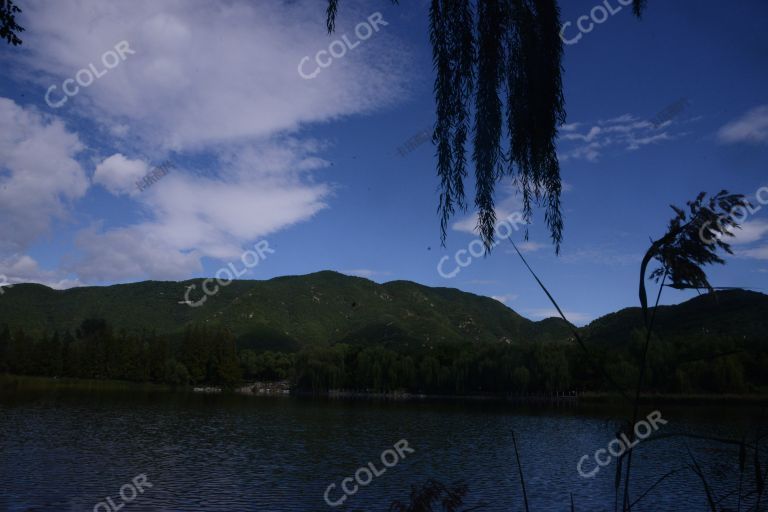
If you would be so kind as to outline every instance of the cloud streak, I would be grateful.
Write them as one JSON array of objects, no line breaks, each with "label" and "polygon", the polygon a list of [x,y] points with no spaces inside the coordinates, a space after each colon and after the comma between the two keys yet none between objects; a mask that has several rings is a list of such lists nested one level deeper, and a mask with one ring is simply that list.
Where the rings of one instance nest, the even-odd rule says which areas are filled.
[{"label": "cloud streak", "polygon": [[768,143],[768,105],[762,105],[752,109],[739,118],[723,126],[718,132],[718,140],[722,143],[728,144],[741,143],[764,144]]},{"label": "cloud streak", "polygon": [[[523,310],[524,313],[534,319],[539,320],[555,317],[560,318],[559,314],[556,309],[540,308],[535,308],[533,309],[527,309]],[[570,311],[564,311],[565,316],[568,320],[570,322],[577,325],[582,325],[588,323],[593,317],[588,314]]]},{"label": "cloud streak", "polygon": [[558,151],[558,156],[562,162],[577,160],[585,160],[589,162],[597,162],[607,151],[635,151],[647,146],[673,140],[683,134],[673,134],[669,129],[674,121],[668,120],[660,124],[638,118],[630,114],[625,114],[618,117],[606,120],[601,120],[594,124],[576,123],[561,126]]}]

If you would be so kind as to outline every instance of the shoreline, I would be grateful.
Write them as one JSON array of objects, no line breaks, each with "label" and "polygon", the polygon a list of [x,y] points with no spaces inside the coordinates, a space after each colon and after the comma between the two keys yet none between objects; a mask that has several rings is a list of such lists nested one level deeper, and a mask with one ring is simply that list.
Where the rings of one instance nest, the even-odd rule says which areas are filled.
[{"label": "shoreline", "polygon": [[[0,374],[0,394],[31,391],[113,391],[170,392],[202,394],[240,395],[250,397],[275,397],[329,400],[360,400],[416,402],[421,401],[458,401],[553,405],[621,405],[622,401],[619,395],[608,392],[558,393],[540,393],[509,395],[459,395],[408,393],[404,392],[384,393],[338,390],[318,393],[290,390],[285,383],[249,383],[232,390],[226,390],[218,386],[204,385],[174,386],[162,384],[112,380],[44,377],[23,375]],[[650,393],[642,396],[640,402],[644,404],[693,405],[768,405],[768,394],[726,394]]]}]

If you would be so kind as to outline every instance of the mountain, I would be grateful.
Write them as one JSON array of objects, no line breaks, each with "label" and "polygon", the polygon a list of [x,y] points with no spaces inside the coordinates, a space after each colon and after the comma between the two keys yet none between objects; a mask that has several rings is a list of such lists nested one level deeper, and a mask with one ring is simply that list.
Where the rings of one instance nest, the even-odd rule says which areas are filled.
[{"label": "mountain", "polygon": [[103,318],[116,330],[155,330],[158,334],[181,333],[191,323],[223,324],[232,330],[243,347],[295,350],[306,344],[329,342],[362,343],[431,343],[468,341],[479,342],[528,339],[541,341],[566,338],[570,328],[565,322],[554,318],[535,323],[519,315],[496,300],[448,288],[432,288],[407,281],[395,281],[383,284],[330,271],[323,271],[307,275],[280,277],[264,281],[234,281],[206,300],[200,307],[191,307],[183,300],[187,287],[196,285],[189,298],[194,302],[201,298],[202,279],[179,282],[150,281],[101,287],[82,287],[57,291],[38,284],[15,285],[0,296],[0,325],[6,324],[12,329],[20,327],[31,333],[51,332],[55,330],[75,330],[86,318]]},{"label": "mountain", "polygon": [[[739,338],[765,339],[768,331],[768,295],[744,290],[728,290],[699,296],[677,305],[659,307],[654,322],[654,331],[663,337],[679,337],[728,336]],[[592,343],[619,345],[627,343],[632,331],[643,328],[642,309],[634,306],[603,316],[581,329],[585,339]]]},{"label": "mountain", "polygon": [[[21,284],[5,289],[0,298],[0,325],[7,324],[11,329],[22,327],[31,334],[76,329],[86,318],[103,318],[117,331],[153,330],[159,334],[181,333],[190,324],[225,325],[234,332],[241,347],[281,350],[296,350],[304,345],[331,342],[357,343],[412,344],[470,341],[474,342],[567,340],[571,333],[569,325],[556,317],[536,322],[526,319],[496,300],[450,288],[434,288],[407,281],[394,281],[383,284],[330,271],[323,271],[301,276],[286,276],[263,281],[233,281],[199,307],[191,307],[185,303],[184,296],[188,286],[195,285],[189,299],[195,301],[201,298],[202,279],[179,282],[149,281],[100,287],[86,287],[58,290],[35,284]],[[768,331],[768,296],[754,292],[734,290],[698,297],[677,305],[660,307],[655,320],[659,335],[698,336],[709,334],[763,339]],[[643,328],[640,308],[626,308],[598,319],[580,329],[588,343],[618,345],[627,344],[633,330]]]}]

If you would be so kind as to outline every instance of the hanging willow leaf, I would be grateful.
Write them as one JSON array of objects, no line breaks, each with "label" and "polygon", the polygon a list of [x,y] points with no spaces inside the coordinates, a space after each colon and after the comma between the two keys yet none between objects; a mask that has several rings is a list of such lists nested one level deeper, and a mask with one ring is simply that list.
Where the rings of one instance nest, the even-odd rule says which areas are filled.
[{"label": "hanging willow leaf", "polygon": [[503,76],[503,48],[499,43],[503,36],[506,22],[501,0],[478,0],[477,29],[478,34],[477,49],[477,90],[475,100],[475,119],[473,160],[475,165],[476,187],[475,205],[478,211],[478,228],[487,249],[491,247],[496,221],[496,214],[494,204],[494,189],[502,169],[501,137],[502,133],[502,104],[500,94]]},{"label": "hanging willow leaf", "polygon": [[22,44],[22,40],[17,35],[26,30],[16,23],[15,15],[21,12],[20,8],[14,4],[13,0],[0,0],[0,39],[4,39],[10,44],[14,46]]},{"label": "hanging willow leaf", "polygon": [[[469,130],[469,113],[474,81],[474,39],[472,11],[468,1],[446,0],[432,0],[430,7],[430,39],[433,49],[433,63],[436,71],[435,96],[438,113],[438,120],[434,128],[433,141],[437,149],[437,169],[441,184],[440,188],[439,211],[441,215],[441,233],[446,232],[448,223],[456,208],[465,209],[463,181],[467,174],[465,146]],[[447,33],[452,37],[443,37]]]},{"label": "hanging willow leaf", "polygon": [[562,92],[562,42],[560,36],[560,12],[555,0],[512,0],[510,17],[515,28],[507,34],[507,128],[509,136],[509,166],[505,171],[514,177],[523,199],[523,215],[526,221],[531,222],[534,202],[546,206],[545,219],[557,252],[562,240],[562,217],[560,205],[561,184],[559,166],[556,150],[557,127],[565,122],[564,98]]},{"label": "hanging willow leaf", "polygon": [[638,17],[640,17],[645,9],[646,8],[647,0],[633,0],[633,10],[634,14]]},{"label": "hanging willow leaf", "polygon": [[[335,23],[338,11],[339,0],[328,0],[328,5],[326,9],[326,26],[329,34],[335,32]],[[400,0],[392,0],[392,3],[397,5]]]},{"label": "hanging willow leaf", "polygon": [[[558,128],[566,120],[562,80],[563,43],[560,37],[560,12],[557,0],[431,0],[429,9],[430,35],[435,73],[436,118],[433,135],[440,186],[439,205],[441,242],[445,243],[449,222],[455,212],[466,208],[464,181],[467,175],[466,145],[470,125],[473,126],[472,160],[475,170],[475,206],[478,211],[477,229],[488,251],[493,246],[496,217],[494,192],[497,182],[510,177],[523,199],[523,218],[530,223],[536,206],[544,207],[547,227],[557,253],[563,236],[560,167],[556,151]],[[327,27],[333,32],[339,0],[328,0]],[[633,0],[633,12],[639,17],[645,8],[647,0]],[[474,105],[474,122],[470,118],[470,105]],[[504,128],[508,138],[504,148],[502,142]]]},{"label": "hanging willow leaf", "polygon": [[466,143],[470,128],[470,110],[475,78],[474,68],[475,54],[475,43],[473,14],[468,0],[450,0],[448,14],[452,38],[449,45],[452,58],[452,67],[456,85],[453,89],[453,109],[454,116],[453,131],[453,187],[456,196],[457,204],[460,208],[465,209],[463,181],[467,174]]},{"label": "hanging willow leaf", "polygon": [[337,13],[338,7],[338,0],[329,0],[329,2],[326,11],[326,23],[327,29],[329,34],[335,32],[335,21]]}]

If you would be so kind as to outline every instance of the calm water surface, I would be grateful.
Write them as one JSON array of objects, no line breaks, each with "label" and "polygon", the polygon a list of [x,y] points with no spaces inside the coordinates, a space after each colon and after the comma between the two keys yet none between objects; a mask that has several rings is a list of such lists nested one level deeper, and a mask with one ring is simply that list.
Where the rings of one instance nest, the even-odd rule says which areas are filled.
[{"label": "calm water surface", "polygon": [[[592,479],[580,477],[575,466],[581,457],[606,447],[617,429],[619,413],[603,406],[536,409],[490,403],[387,403],[236,397],[165,393],[58,393],[0,396],[0,511],[91,511],[108,496],[120,507],[119,490],[136,476],[145,473],[152,487],[122,508],[121,512],[160,511],[385,511],[392,500],[406,498],[411,485],[433,478],[446,483],[461,480],[469,484],[468,508],[485,502],[487,511],[523,511],[512,437],[514,429],[518,442],[532,512],[568,511],[571,492],[579,511],[613,510],[615,462],[605,467]],[[658,432],[688,432],[738,438],[755,428],[757,413],[746,409],[725,410],[661,407],[662,416],[670,422]],[[638,448],[633,469],[635,497],[667,471],[687,465],[689,459],[682,439],[644,441]],[[661,483],[635,510],[701,512],[707,510],[701,483],[691,472],[680,472]],[[403,438],[415,451],[333,510],[322,498],[327,486],[336,482],[335,499],[342,479],[373,460],[381,468],[381,453]],[[738,488],[738,448],[704,441],[687,442],[719,493]]]}]

